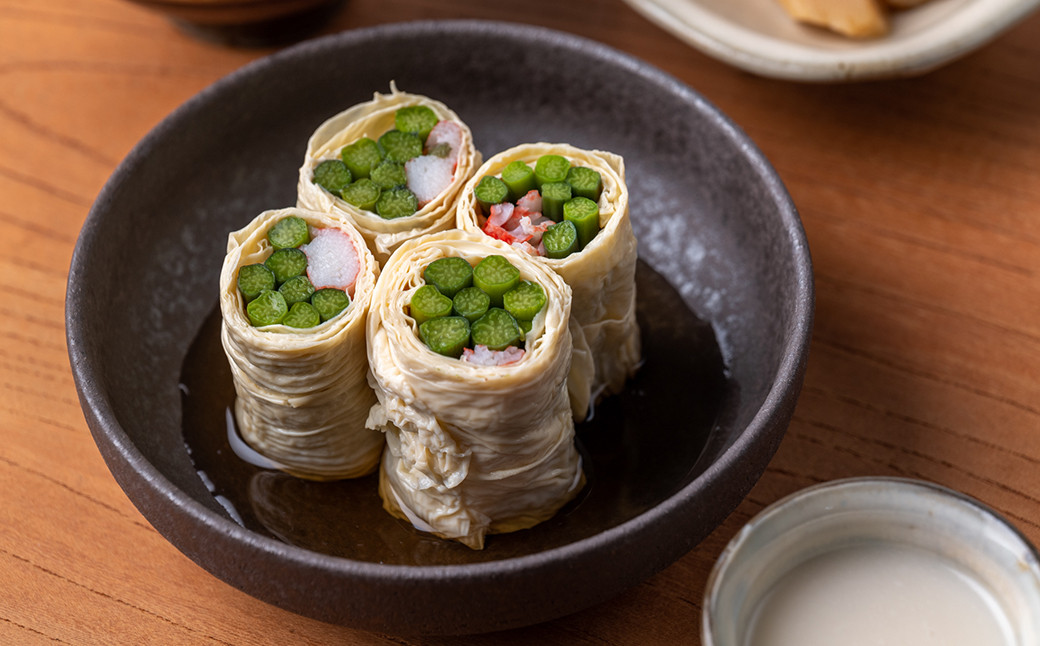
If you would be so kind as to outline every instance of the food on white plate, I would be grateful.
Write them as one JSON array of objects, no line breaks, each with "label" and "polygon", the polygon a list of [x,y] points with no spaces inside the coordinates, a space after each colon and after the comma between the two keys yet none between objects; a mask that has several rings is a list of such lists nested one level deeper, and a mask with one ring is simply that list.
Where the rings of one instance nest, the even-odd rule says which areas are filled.
[{"label": "food on white plate", "polygon": [[801,22],[828,29],[843,35],[854,38],[870,38],[884,35],[888,30],[888,20],[883,6],[879,0],[777,0],[794,19]]},{"label": "food on white plate", "polygon": [[927,0],[777,0],[782,7],[795,19],[801,22],[830,30],[848,37],[862,39],[879,37],[889,33],[889,13],[890,9],[908,9],[922,4]]}]

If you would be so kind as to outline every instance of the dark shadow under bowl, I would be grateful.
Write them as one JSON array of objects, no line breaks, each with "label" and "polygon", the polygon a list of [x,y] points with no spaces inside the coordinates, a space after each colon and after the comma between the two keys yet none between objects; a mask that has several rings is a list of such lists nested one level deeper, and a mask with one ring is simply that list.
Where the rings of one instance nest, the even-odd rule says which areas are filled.
[{"label": "dark shadow under bowl", "polygon": [[[175,111],[137,145],[103,188],[84,226],[70,268],[66,317],[70,359],[88,425],[113,475],[145,517],[178,549],[222,580],[274,605],[325,621],[392,633],[468,633],[510,628],[558,617],[599,603],[667,566],[702,540],[736,507],[762,473],[784,434],[801,385],[812,322],[813,290],[809,251],[795,208],[773,169],[741,131],[693,90],[648,65],[600,44],[549,30],[502,23],[460,21],[408,23],[355,31],[311,41],[251,64],[213,85]],[[220,357],[212,346],[218,275],[228,234],[262,211],[294,204],[297,173],[309,135],[326,117],[387,89],[392,79],[405,91],[432,96],[452,106],[472,128],[477,146],[486,156],[524,141],[561,141],[625,156],[633,222],[639,242],[641,323],[648,361],[626,395],[606,405],[625,419],[623,461],[611,452],[611,436],[587,425],[578,430],[595,471],[588,496],[560,518],[516,536],[493,537],[485,553],[436,549],[395,556],[393,546],[359,549],[371,525],[362,522],[335,546],[285,529],[327,519],[321,509],[337,501],[335,490],[309,491],[299,483],[253,472],[242,477],[267,503],[247,519],[230,512],[210,489],[241,467],[233,461],[199,463],[213,457],[192,421],[199,411],[182,401],[182,378],[200,370],[219,383]],[[409,542],[408,529],[375,514],[370,531]],[[498,83],[502,68],[525,83]]]}]

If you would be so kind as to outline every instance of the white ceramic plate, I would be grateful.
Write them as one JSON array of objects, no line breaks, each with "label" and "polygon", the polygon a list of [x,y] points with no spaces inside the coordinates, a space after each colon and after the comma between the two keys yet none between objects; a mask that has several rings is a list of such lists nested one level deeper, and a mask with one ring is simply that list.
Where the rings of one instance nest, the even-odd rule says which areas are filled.
[{"label": "white ceramic plate", "polygon": [[1040,0],[931,0],[914,9],[892,12],[890,33],[880,38],[865,40],[852,39],[794,21],[775,0],[624,0],[648,19],[707,54],[742,69],[765,76],[798,81],[830,82],[913,76],[932,70],[970,52],[993,39],[1040,6]]}]

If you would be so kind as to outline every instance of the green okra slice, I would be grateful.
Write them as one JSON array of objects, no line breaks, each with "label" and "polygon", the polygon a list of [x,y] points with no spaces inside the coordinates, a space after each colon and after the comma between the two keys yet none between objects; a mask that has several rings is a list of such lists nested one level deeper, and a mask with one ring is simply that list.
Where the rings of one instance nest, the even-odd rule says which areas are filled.
[{"label": "green okra slice", "polygon": [[472,323],[485,314],[490,306],[490,298],[487,293],[476,287],[466,287],[458,292],[453,299],[453,310],[456,315],[461,316],[465,318]]},{"label": "green okra slice", "polygon": [[253,264],[243,266],[239,269],[236,280],[238,288],[247,302],[251,301],[265,290],[271,290],[275,288],[276,280],[274,272],[264,264]]},{"label": "green okra slice", "polygon": [[570,168],[567,175],[566,182],[571,185],[572,189],[573,195],[587,198],[597,203],[602,192],[602,178],[599,172],[587,167],[579,166]]},{"label": "green okra slice", "polygon": [[410,301],[410,313],[419,325],[431,319],[449,316],[452,310],[452,300],[439,292],[435,286],[427,284],[420,287],[414,292]]},{"label": "green okra slice", "polygon": [[509,200],[514,202],[524,196],[531,190],[537,189],[538,187],[533,169],[523,161],[515,160],[504,167],[501,173],[501,179],[507,186],[509,193]]},{"label": "green okra slice", "polygon": [[281,323],[288,311],[288,307],[283,297],[279,292],[272,290],[264,290],[246,306],[247,316],[253,326],[260,327]]},{"label": "green okra slice", "polygon": [[467,261],[460,257],[445,257],[433,261],[424,269],[423,276],[424,280],[438,289],[440,293],[449,298],[453,298],[461,289],[472,285],[473,269]]},{"label": "green okra slice", "polygon": [[484,215],[490,215],[491,211],[491,207],[505,201],[509,195],[509,190],[505,182],[497,177],[488,175],[481,178],[474,190],[474,196],[480,207]]},{"label": "green okra slice", "polygon": [[511,314],[519,321],[531,321],[542,309],[546,303],[546,296],[544,290],[539,284],[528,281],[522,281],[514,288],[504,294],[503,299],[504,309]]},{"label": "green okra slice", "polygon": [[473,269],[473,284],[487,293],[493,307],[501,307],[504,294],[515,287],[520,281],[520,272],[505,257],[498,255],[489,255],[480,261]]},{"label": "green okra slice", "polygon": [[307,275],[297,275],[286,280],[278,289],[285,299],[288,305],[291,306],[300,302],[308,302],[316,290]]},{"label": "green okra slice", "polygon": [[417,135],[424,143],[430,132],[438,122],[438,118],[431,108],[421,105],[402,107],[395,112],[395,126],[396,130]]},{"label": "green okra slice", "polygon": [[374,211],[382,190],[376,183],[369,178],[361,178],[344,188],[341,192],[341,196],[343,200],[362,210]]},{"label": "green okra slice", "polygon": [[309,228],[307,222],[298,216],[287,216],[274,224],[268,231],[268,240],[275,249],[298,247],[309,242],[310,238]]},{"label": "green okra slice", "polygon": [[575,197],[564,204],[563,211],[564,219],[574,223],[577,231],[579,247],[584,249],[599,231],[599,208],[597,203],[587,198],[581,197]]},{"label": "green okra slice", "polygon": [[539,187],[543,186],[548,183],[565,181],[570,167],[570,162],[565,158],[559,155],[551,154],[540,156],[535,164],[534,171],[536,182]]},{"label": "green okra slice", "polygon": [[318,325],[321,321],[320,315],[315,307],[310,302],[295,302],[290,308],[282,323],[284,325],[295,328],[302,329],[313,327]]},{"label": "green okra slice", "polygon": [[315,291],[311,298],[311,304],[317,311],[322,322],[326,321],[334,317],[348,307],[350,303],[350,299],[345,291],[335,288],[325,288]]},{"label": "green okra slice", "polygon": [[355,181],[359,179],[369,177],[372,170],[382,161],[383,157],[380,147],[375,141],[367,137],[363,137],[357,141],[344,147],[341,152],[341,158],[351,173]]},{"label": "green okra slice", "polygon": [[389,130],[379,138],[378,144],[383,151],[385,158],[402,164],[422,154],[423,140],[414,134],[397,130]]},{"label": "green okra slice", "polygon": [[378,186],[382,189],[390,189],[407,185],[407,175],[403,163],[385,159],[371,171],[370,179]]},{"label": "green okra slice", "polygon": [[344,162],[340,159],[323,161],[316,166],[312,175],[312,181],[329,192],[337,195],[342,189],[353,181],[353,176],[350,170]]},{"label": "green okra slice", "polygon": [[400,187],[386,190],[381,193],[375,205],[375,212],[384,219],[394,219],[413,215],[418,209],[418,200],[414,193],[407,188]]},{"label": "green okra slice", "polygon": [[280,285],[290,278],[305,273],[307,266],[307,258],[302,250],[295,248],[284,248],[275,250],[267,259],[265,263],[274,273],[276,279],[276,283]]},{"label": "green okra slice", "polygon": [[497,307],[492,307],[481,317],[474,322],[471,327],[471,339],[474,345],[483,345],[492,350],[503,350],[510,346],[514,346],[519,343],[521,336],[521,330],[516,319],[505,310]]},{"label": "green okra slice", "polygon": [[564,258],[579,250],[577,230],[573,222],[565,220],[549,226],[543,235],[542,242],[546,252],[546,257],[553,259]]},{"label": "green okra slice", "polygon": [[470,324],[468,320],[459,316],[447,316],[425,321],[419,327],[419,338],[434,352],[445,356],[459,358],[470,341]]},{"label": "green okra slice", "polygon": [[553,221],[558,222],[563,219],[563,205],[572,198],[572,189],[570,185],[563,181],[547,183],[541,186],[542,204],[542,214]]}]

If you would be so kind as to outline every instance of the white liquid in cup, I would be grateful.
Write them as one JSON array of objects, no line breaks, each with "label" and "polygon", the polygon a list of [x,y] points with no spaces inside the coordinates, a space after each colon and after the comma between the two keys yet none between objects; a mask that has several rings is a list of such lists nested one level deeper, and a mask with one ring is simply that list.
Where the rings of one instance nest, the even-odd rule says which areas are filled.
[{"label": "white liquid in cup", "polygon": [[709,577],[702,617],[703,646],[1040,646],[1040,554],[1011,524],[982,504],[946,488],[922,481],[880,477],[838,480],[804,489],[768,507],[746,524],[725,549]]},{"label": "white liquid in cup", "polygon": [[902,546],[878,544],[845,548],[822,554],[799,566],[779,580],[760,602],[753,618],[748,646],[999,646],[1013,643],[1011,628],[991,592],[970,574],[952,562],[928,551]]}]

